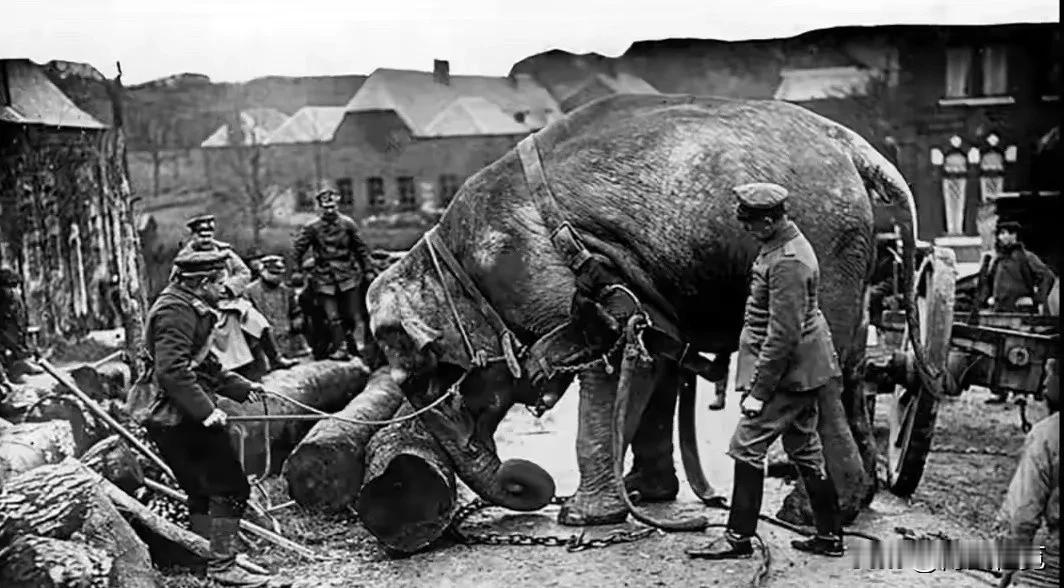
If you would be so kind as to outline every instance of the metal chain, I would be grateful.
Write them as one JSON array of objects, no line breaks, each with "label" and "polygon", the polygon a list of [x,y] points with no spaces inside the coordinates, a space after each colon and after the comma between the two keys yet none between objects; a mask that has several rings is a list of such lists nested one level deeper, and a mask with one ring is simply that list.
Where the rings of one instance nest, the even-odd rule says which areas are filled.
[{"label": "metal chain", "polygon": [[[476,497],[467,504],[459,508],[454,517],[449,528],[453,536],[461,543],[467,545],[496,545],[565,547],[570,552],[576,552],[638,541],[654,534],[656,530],[650,527],[628,531],[616,531],[603,538],[587,539],[582,531],[579,535],[574,534],[567,537],[555,535],[533,535],[524,533],[468,532],[460,530],[460,526],[470,515],[494,505]],[[569,498],[555,496],[550,499],[548,505],[561,505]]]},{"label": "metal chain", "polygon": [[986,446],[980,447],[970,446],[964,447],[957,445],[945,445],[941,446],[933,446],[930,452],[937,453],[968,454],[1007,457],[1016,457],[1018,450],[1014,451],[1005,450],[997,446]]},{"label": "metal chain", "polygon": [[589,361],[568,366],[559,366],[555,367],[555,371],[562,374],[577,373],[594,368],[603,363],[608,373],[612,371],[612,366],[609,362],[610,358],[615,356],[626,342],[626,338],[622,333],[615,341],[609,350],[601,357]]}]

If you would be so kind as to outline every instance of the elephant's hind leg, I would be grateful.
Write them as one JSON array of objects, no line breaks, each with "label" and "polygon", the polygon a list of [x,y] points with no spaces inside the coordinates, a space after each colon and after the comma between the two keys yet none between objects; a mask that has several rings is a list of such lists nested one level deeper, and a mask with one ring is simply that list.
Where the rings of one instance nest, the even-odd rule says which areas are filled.
[{"label": "elephant's hind leg", "polygon": [[675,468],[673,438],[675,413],[680,380],[677,367],[670,362],[659,374],[654,390],[640,419],[632,440],[633,466],[625,478],[625,486],[629,493],[638,492],[638,502],[660,502],[674,500],[678,494],[679,484]]}]

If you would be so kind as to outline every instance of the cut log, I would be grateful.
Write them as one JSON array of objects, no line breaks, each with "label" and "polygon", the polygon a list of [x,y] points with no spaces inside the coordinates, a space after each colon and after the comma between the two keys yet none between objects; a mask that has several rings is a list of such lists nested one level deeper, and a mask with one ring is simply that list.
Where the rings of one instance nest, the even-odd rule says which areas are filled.
[{"label": "cut log", "polygon": [[112,361],[95,368],[102,379],[105,397],[111,399],[124,401],[126,391],[132,383],[131,376],[131,370],[129,366],[123,362],[119,361]]},{"label": "cut log", "polygon": [[132,527],[147,545],[153,561],[160,566],[198,566],[204,564],[209,554],[209,544],[206,539],[184,528],[177,526],[154,512],[141,502],[125,493],[116,485],[106,480],[101,480],[100,486],[118,510],[130,523]]},{"label": "cut log", "polygon": [[114,585],[141,588],[152,588],[161,584],[153,567],[147,546],[138,539],[136,533],[115,508],[101,487],[102,479],[83,464],[69,458],[58,464],[41,466],[12,478],[0,498],[0,543],[20,535],[32,534],[55,539],[68,540],[75,534],[88,545],[102,550],[113,559]]},{"label": "cut log", "polygon": [[80,461],[94,471],[98,473],[124,491],[131,494],[144,483],[144,473],[135,455],[124,440],[117,435],[112,435],[92,447],[80,457]]},{"label": "cut log", "polygon": [[[362,425],[332,419],[318,422],[296,447],[283,465],[282,473],[287,483],[289,495],[301,506],[327,511],[338,511],[354,504],[363,482],[365,449],[372,436],[380,429],[381,425]],[[363,391],[354,398],[337,416],[358,420],[383,421],[393,417],[403,401],[403,395],[397,384],[391,379],[387,368],[381,368],[374,373]]]},{"label": "cut log", "polygon": [[[365,481],[356,503],[356,511],[365,528],[379,540],[387,550],[400,553],[413,553],[431,544],[442,535],[453,519],[456,506],[456,485],[453,465],[440,445],[419,419],[415,418],[384,427],[373,436],[366,448]],[[411,405],[405,400],[395,416],[401,417],[413,413]]]},{"label": "cut log", "polygon": [[[364,388],[370,374],[362,362],[317,361],[299,365],[287,370],[279,370],[266,375],[261,383],[266,390],[283,394],[315,409],[330,413],[340,410]],[[250,475],[262,474],[267,462],[266,439],[270,440],[270,474],[279,473],[284,459],[315,423],[311,421],[274,421],[259,423],[233,423],[229,428],[236,447],[243,447],[245,471]],[[307,410],[271,395],[265,395],[264,401],[239,403],[223,398],[219,399],[219,407],[230,415],[285,415],[308,414]]]},{"label": "cut log", "polygon": [[4,486],[6,480],[10,477],[42,465],[56,463],[75,454],[75,445],[70,423],[62,420],[41,423],[25,423],[11,426],[0,433],[0,489]]},{"label": "cut log", "polygon": [[102,550],[80,543],[32,535],[22,535],[0,552],[0,584],[6,588],[105,588],[122,585],[113,581],[113,558]]},{"label": "cut log", "polygon": [[55,421],[67,421],[70,425],[74,443],[74,456],[79,456],[90,447],[107,436],[108,431],[105,425],[91,414],[78,399],[68,394],[58,394],[44,398],[37,403],[23,415],[23,422],[32,423]]}]

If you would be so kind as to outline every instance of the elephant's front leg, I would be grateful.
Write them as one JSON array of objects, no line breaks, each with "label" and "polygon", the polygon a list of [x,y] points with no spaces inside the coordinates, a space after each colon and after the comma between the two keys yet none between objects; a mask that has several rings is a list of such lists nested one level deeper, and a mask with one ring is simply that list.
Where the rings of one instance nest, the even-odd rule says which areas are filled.
[{"label": "elephant's front leg", "polygon": [[[581,372],[579,411],[576,449],[580,480],[578,490],[561,508],[558,518],[559,523],[574,526],[614,524],[625,521],[628,513],[626,505],[613,478],[614,459],[623,459],[623,456],[614,456],[612,449],[614,435],[623,433],[615,430],[612,417],[617,386],[617,377],[608,375],[601,367]],[[626,417],[629,439],[634,429],[634,421],[639,418],[649,397],[649,386],[640,386],[638,390],[633,388]]]}]

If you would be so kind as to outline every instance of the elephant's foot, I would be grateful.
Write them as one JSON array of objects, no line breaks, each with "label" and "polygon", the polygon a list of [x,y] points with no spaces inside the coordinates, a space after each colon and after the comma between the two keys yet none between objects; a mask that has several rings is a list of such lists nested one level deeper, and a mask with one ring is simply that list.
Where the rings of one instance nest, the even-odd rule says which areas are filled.
[{"label": "elephant's foot", "polygon": [[608,491],[596,494],[591,494],[578,491],[575,495],[569,498],[561,508],[558,517],[558,522],[563,525],[572,526],[588,526],[618,524],[624,522],[628,516],[627,506],[621,498],[616,496],[614,492]]},{"label": "elephant's foot", "polygon": [[633,503],[646,503],[665,502],[675,500],[679,490],[679,482],[674,469],[663,469],[653,470],[635,467],[624,477],[625,487],[630,496],[637,493],[632,499]]}]

